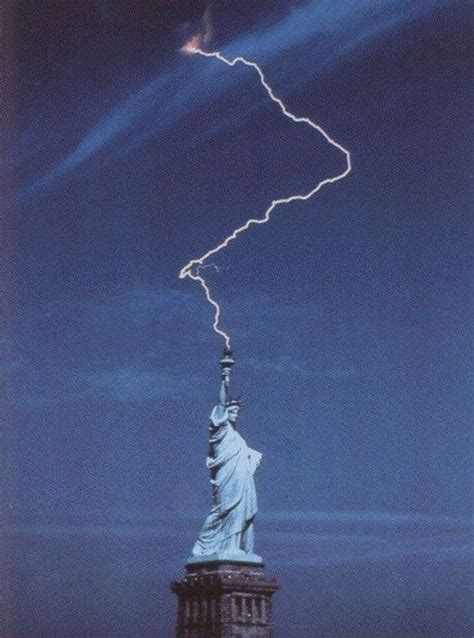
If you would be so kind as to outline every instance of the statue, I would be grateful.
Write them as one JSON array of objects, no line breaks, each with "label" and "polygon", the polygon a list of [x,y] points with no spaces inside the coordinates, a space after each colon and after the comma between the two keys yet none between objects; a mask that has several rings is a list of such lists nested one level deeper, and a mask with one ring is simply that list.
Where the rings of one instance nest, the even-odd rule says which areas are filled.
[{"label": "statue", "polygon": [[205,463],[210,471],[213,496],[213,506],[205,521],[198,539],[194,545],[189,563],[213,560],[230,560],[243,562],[262,563],[261,558],[253,553],[254,545],[254,519],[257,512],[257,506],[254,474],[262,459],[262,454],[250,448],[235,428],[242,401],[229,398],[230,371],[234,363],[231,350],[226,348],[220,363],[222,371],[219,401],[210,414],[209,439],[209,454]]}]

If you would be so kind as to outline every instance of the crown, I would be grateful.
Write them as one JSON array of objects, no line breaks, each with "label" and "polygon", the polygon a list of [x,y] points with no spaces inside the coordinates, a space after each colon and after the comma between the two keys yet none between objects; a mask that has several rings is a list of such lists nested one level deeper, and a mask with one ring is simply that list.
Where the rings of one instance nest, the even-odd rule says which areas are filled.
[{"label": "crown", "polygon": [[244,399],[242,397],[234,398],[229,397],[229,398],[226,403],[226,407],[239,406],[240,408],[243,404],[244,402]]}]

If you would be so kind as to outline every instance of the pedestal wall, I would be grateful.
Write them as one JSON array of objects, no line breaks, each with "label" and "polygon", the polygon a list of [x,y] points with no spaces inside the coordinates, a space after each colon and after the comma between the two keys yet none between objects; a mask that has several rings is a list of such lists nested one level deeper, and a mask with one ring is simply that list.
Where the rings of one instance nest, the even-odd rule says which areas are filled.
[{"label": "pedestal wall", "polygon": [[178,598],[177,638],[273,638],[272,608],[272,597],[279,586],[276,580],[265,578],[263,564],[256,565],[241,563],[219,562],[201,562],[187,565],[185,579],[171,583],[171,588]]}]

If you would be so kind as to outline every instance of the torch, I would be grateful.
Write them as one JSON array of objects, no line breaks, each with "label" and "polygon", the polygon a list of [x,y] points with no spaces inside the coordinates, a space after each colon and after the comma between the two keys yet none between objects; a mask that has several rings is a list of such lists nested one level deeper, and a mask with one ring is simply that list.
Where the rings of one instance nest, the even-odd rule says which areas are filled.
[{"label": "torch", "polygon": [[222,405],[226,405],[228,397],[228,393],[227,392],[230,385],[230,374],[231,370],[235,363],[233,358],[232,351],[229,347],[225,346],[223,353],[223,357],[220,359],[221,373],[221,382],[220,402]]}]

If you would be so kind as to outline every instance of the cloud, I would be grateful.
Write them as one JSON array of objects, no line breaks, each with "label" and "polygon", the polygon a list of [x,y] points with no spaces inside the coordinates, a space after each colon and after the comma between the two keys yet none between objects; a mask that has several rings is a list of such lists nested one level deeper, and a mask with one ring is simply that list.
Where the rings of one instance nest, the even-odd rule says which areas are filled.
[{"label": "cloud", "polygon": [[264,519],[275,523],[280,522],[328,523],[341,523],[345,524],[362,523],[369,523],[387,526],[414,525],[422,525],[426,524],[435,526],[446,525],[474,526],[474,519],[467,517],[440,516],[420,513],[415,513],[368,511],[337,511],[331,512],[309,511],[274,511],[261,514]]},{"label": "cloud", "polygon": [[166,85],[169,79],[166,74],[155,78],[118,105],[112,111],[102,118],[92,130],[86,134],[76,147],[52,169],[32,184],[23,194],[32,195],[45,189],[50,183],[72,171],[97,153],[104,147],[109,144],[132,125],[136,120],[154,107],[156,99],[161,91]]},{"label": "cloud", "polygon": [[[185,376],[180,368],[181,356],[188,346],[180,339],[170,340],[151,336],[148,328],[160,325],[160,332],[168,334],[178,325],[183,326],[183,333],[188,334],[197,328],[209,336],[207,309],[204,304],[197,304],[193,294],[169,289],[138,286],[131,286],[109,294],[66,298],[45,304],[33,305],[24,314],[18,328],[17,342],[10,345],[21,353],[21,357],[0,363],[0,377],[12,377],[11,399],[19,409],[35,410],[58,404],[86,401],[106,398],[113,401],[161,400],[167,398],[195,397],[203,381],[197,368],[192,369],[193,362],[188,362]],[[37,348],[39,338],[48,350],[48,362]],[[102,334],[106,339],[101,342],[103,349],[99,357],[93,339],[101,340]],[[120,338],[124,342],[121,348],[116,346]],[[195,308],[203,308],[202,316]],[[84,336],[88,345],[84,348]]]},{"label": "cloud", "polygon": [[276,359],[265,359],[253,357],[248,357],[246,363],[247,366],[258,372],[269,372],[277,374],[287,374],[305,377],[311,376],[309,371],[303,366],[301,362],[288,356],[281,356]]},{"label": "cloud", "polygon": [[190,538],[194,536],[193,532],[179,529],[162,528],[158,526],[148,527],[115,526],[98,525],[94,526],[90,525],[23,525],[10,527],[10,531],[13,535],[20,536],[26,535],[56,537],[74,536],[91,537],[111,537],[134,538],[164,538],[168,537],[173,538],[177,536],[186,538]]},{"label": "cloud", "polygon": [[[307,567],[367,561],[379,562],[402,559],[408,556],[441,559],[464,558],[473,553],[473,547],[470,543],[474,526],[474,519],[461,516],[440,516],[435,514],[374,511],[343,511],[329,512],[307,511],[268,511],[259,515],[263,532],[260,536],[266,545],[269,560],[275,565]],[[278,530],[273,537],[267,529]]]},{"label": "cloud", "polygon": [[199,388],[204,379],[198,376],[187,376],[155,370],[138,369],[126,366],[110,370],[95,372],[90,375],[88,381],[95,393],[103,397],[117,401],[134,401],[172,399],[180,399],[186,397],[196,397],[199,393]]},{"label": "cloud", "polygon": [[420,3],[413,3],[408,0],[387,0],[382,3],[375,3],[371,0],[361,0],[356,3],[350,1],[335,3],[328,0],[313,0],[301,6],[294,7],[285,18],[275,25],[262,28],[244,36],[229,45],[226,49],[233,55],[240,53],[249,54],[254,53],[267,58],[286,54],[297,46],[303,45],[311,39],[316,41],[318,57],[324,62],[330,59],[334,61],[342,54],[352,51],[364,41],[370,40],[402,23],[408,22],[420,14],[432,11],[446,3],[441,0],[434,0],[428,8]]},{"label": "cloud", "polygon": [[318,567],[349,563],[354,563],[370,561],[377,562],[381,562],[399,560],[409,557],[432,558],[439,560],[444,559],[448,560],[453,558],[464,559],[471,557],[474,552],[472,545],[467,543],[451,543],[444,545],[440,545],[436,547],[414,549],[407,547],[400,549],[395,549],[391,548],[383,550],[373,549],[366,551],[336,553],[317,556],[297,556],[293,558],[272,556],[270,560],[275,567]]},{"label": "cloud", "polygon": [[109,331],[112,323],[122,324],[126,324],[136,328],[142,328],[158,320],[175,320],[177,313],[181,316],[190,315],[194,309],[197,297],[193,294],[171,289],[149,287],[137,285],[126,287],[113,293],[102,295],[87,295],[80,297],[55,301],[35,308],[33,319],[37,320],[38,315],[49,320],[60,317],[70,323],[94,324],[105,325]]},{"label": "cloud", "polygon": [[358,372],[353,366],[337,366],[325,368],[317,368],[313,366],[309,367],[297,359],[287,355],[283,355],[274,359],[265,359],[253,357],[248,357],[245,364],[259,372],[269,372],[281,375],[289,375],[293,377],[297,376],[310,379],[316,376],[324,378],[335,379],[345,379],[359,375]]},{"label": "cloud", "polygon": [[[275,566],[310,567],[371,561],[380,562],[399,560],[407,557],[432,558],[437,560],[462,559],[471,556],[474,550],[471,540],[474,521],[467,517],[453,517],[416,513],[376,512],[311,512],[269,511],[258,514],[256,535],[259,548],[266,560]],[[11,527],[9,531],[16,536],[29,535],[55,537],[79,536],[83,537],[160,538],[164,544],[177,538],[192,542],[196,535],[204,513],[191,511],[160,513],[154,511],[102,510],[98,512],[70,512],[70,522],[36,523],[33,518]],[[297,523],[304,523],[303,529]]]},{"label": "cloud", "polygon": [[[382,33],[411,20],[423,12],[432,11],[444,3],[440,0],[431,2],[429,9],[421,3],[413,3],[406,0],[388,0],[383,3],[375,3],[371,0],[363,0],[355,5],[351,2],[335,4],[318,0],[294,9],[276,25],[267,26],[228,43],[223,50],[230,57],[240,54],[263,61],[265,66],[275,58],[285,55],[311,40],[313,44],[301,56],[305,71],[313,76],[334,65],[344,56],[362,45],[372,41]],[[130,149],[142,144],[148,139],[172,127],[184,117],[230,89],[240,80],[241,76],[216,63],[190,64],[189,58],[183,58],[166,72],[160,74],[139,89],[102,117],[74,148],[51,169],[23,191],[22,195],[34,195],[48,188],[52,183],[76,169],[95,156],[104,148],[136,127],[135,135],[125,146]],[[286,65],[282,65],[287,90],[289,82],[302,81],[303,67],[287,77]],[[269,102],[262,89],[262,103]],[[315,64],[308,63],[309,58],[314,59]],[[214,133],[220,130],[219,125]]]},{"label": "cloud", "polygon": [[[281,524],[292,525],[295,530],[295,523],[344,526],[362,524],[370,524],[385,527],[399,527],[412,525],[425,529],[427,525],[434,527],[474,527],[474,518],[467,516],[443,516],[435,514],[416,512],[360,511],[350,511],[338,510],[329,512],[309,510],[265,510],[258,513],[258,520],[275,529],[281,529]],[[101,510],[101,518],[112,521],[138,521],[142,523],[171,522],[193,522],[201,520],[202,512],[195,510],[182,510],[177,507],[174,511],[161,512],[145,509],[113,509]],[[97,512],[91,511],[70,512],[77,519],[88,519],[97,517]]]}]

